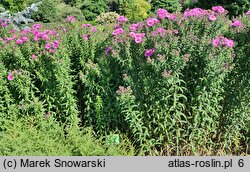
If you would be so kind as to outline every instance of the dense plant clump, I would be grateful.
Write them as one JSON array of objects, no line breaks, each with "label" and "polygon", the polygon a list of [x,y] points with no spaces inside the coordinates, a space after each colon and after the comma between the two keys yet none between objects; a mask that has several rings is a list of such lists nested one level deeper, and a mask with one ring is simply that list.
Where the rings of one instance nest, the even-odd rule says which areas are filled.
[{"label": "dense plant clump", "polygon": [[111,155],[116,156],[120,155],[127,156],[134,154],[133,149],[129,142],[125,139],[118,145],[110,145],[106,144],[103,140],[99,139],[97,140],[94,135],[92,130],[90,128],[86,128],[81,132],[76,128],[71,128],[67,130],[68,134],[65,138],[64,129],[54,122],[50,120],[50,121],[43,122],[41,123],[37,121],[32,117],[24,119],[14,119],[14,121],[8,121],[9,126],[4,133],[1,133],[0,140],[0,154],[5,156],[9,155],[16,156],[77,156],[107,156]]},{"label": "dense plant clump", "polygon": [[[89,23],[78,22],[74,16],[67,16],[65,23],[51,29],[44,28],[42,24],[35,24],[29,29],[18,31],[7,25],[0,25],[0,144],[0,153],[4,155],[35,155],[167,155],[234,155],[249,154],[250,134],[250,69],[249,53],[250,39],[249,35],[250,21],[250,11],[237,18],[229,19],[225,9],[221,6],[214,6],[209,11],[200,8],[188,9],[181,13],[173,13],[164,8],[157,9],[155,14],[144,20],[131,23],[129,19],[122,15],[111,21],[116,24],[101,26],[94,26]],[[37,148],[23,147],[20,151],[15,143],[31,145],[27,132],[31,133],[36,138],[32,141],[38,144]],[[105,20],[100,22],[109,22]]]}]

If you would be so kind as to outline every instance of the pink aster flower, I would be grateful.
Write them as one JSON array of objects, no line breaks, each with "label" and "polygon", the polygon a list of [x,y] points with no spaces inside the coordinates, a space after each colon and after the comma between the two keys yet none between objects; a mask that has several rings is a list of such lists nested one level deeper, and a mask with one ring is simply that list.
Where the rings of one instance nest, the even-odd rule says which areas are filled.
[{"label": "pink aster flower", "polygon": [[174,14],[173,14],[168,18],[173,21],[176,19],[176,15]]},{"label": "pink aster flower", "polygon": [[226,45],[231,48],[234,46],[234,41],[229,39],[226,41]]},{"label": "pink aster flower", "polygon": [[129,33],[130,37],[134,38],[136,34],[137,33],[131,32]]},{"label": "pink aster flower", "polygon": [[54,49],[58,49],[59,48],[58,44],[57,44],[53,42],[51,43]]},{"label": "pink aster flower", "polygon": [[51,49],[48,51],[53,54],[55,53],[55,50]]},{"label": "pink aster flower", "polygon": [[150,18],[149,19],[148,18],[146,22],[147,24],[147,25],[151,27],[155,24],[153,20]]},{"label": "pink aster flower", "polygon": [[35,24],[32,26],[32,30],[39,30],[41,27],[41,25],[39,24]]},{"label": "pink aster flower", "polygon": [[14,78],[12,74],[8,74],[7,79],[10,81],[12,81]]},{"label": "pink aster flower", "polygon": [[220,45],[220,41],[219,38],[215,38],[212,42],[213,47],[216,47]]},{"label": "pink aster flower", "polygon": [[75,17],[73,16],[67,16],[66,21],[67,21],[72,23],[76,21]]},{"label": "pink aster flower", "polygon": [[220,39],[222,44],[225,45],[227,44],[228,40],[227,38],[222,36],[223,35],[220,35]]},{"label": "pink aster flower", "polygon": [[112,47],[110,46],[106,48],[105,53],[106,55],[109,54],[112,49]]},{"label": "pink aster flower", "polygon": [[34,41],[39,41],[40,39],[40,37],[38,36],[34,36]]},{"label": "pink aster flower", "polygon": [[50,40],[49,36],[45,34],[42,34],[42,39],[45,40]]},{"label": "pink aster flower", "polygon": [[136,37],[135,40],[136,43],[139,44],[143,42],[143,41],[142,37]]},{"label": "pink aster flower", "polygon": [[45,30],[44,33],[45,34],[49,34],[50,31],[49,30]]},{"label": "pink aster flower", "polygon": [[236,20],[232,22],[231,25],[231,26],[236,27],[240,27],[241,25],[241,21],[240,20]]},{"label": "pink aster flower", "polygon": [[155,51],[154,47],[153,49],[147,49],[144,54],[146,57],[151,57]]},{"label": "pink aster flower", "polygon": [[219,14],[223,14],[225,11],[225,9],[221,6],[214,6],[213,5],[212,10],[218,13]]},{"label": "pink aster flower", "polygon": [[157,28],[157,32],[162,33],[167,31],[163,28]]},{"label": "pink aster flower", "polygon": [[10,32],[11,33],[15,33],[17,31],[15,29],[11,29]]},{"label": "pink aster flower", "polygon": [[36,55],[32,54],[31,58],[34,60],[36,57]]},{"label": "pink aster flower", "polygon": [[92,29],[91,27],[91,32],[96,32],[97,30],[96,26],[95,28],[94,26]]},{"label": "pink aster flower", "polygon": [[24,42],[28,41],[28,37],[24,36],[21,38],[23,42]]},{"label": "pink aster flower", "polygon": [[123,23],[127,21],[128,19],[124,16],[119,16],[117,19],[117,21]]},{"label": "pink aster flower", "polygon": [[119,28],[115,30],[114,30],[112,34],[115,36],[119,36],[117,35],[124,33],[124,29],[120,28]]},{"label": "pink aster flower", "polygon": [[82,24],[82,28],[91,27],[93,25],[89,24]]},{"label": "pink aster flower", "polygon": [[180,33],[179,32],[179,31],[175,29],[175,30],[172,31],[176,34]]},{"label": "pink aster flower", "polygon": [[150,27],[154,26],[155,24],[160,22],[158,19],[154,18],[149,18],[146,20],[146,24]]},{"label": "pink aster flower", "polygon": [[82,36],[85,41],[88,41],[89,39],[89,35],[87,34],[83,34]]},{"label": "pink aster flower", "polygon": [[131,24],[130,27],[130,31],[134,32],[135,31],[138,29],[138,24]]},{"label": "pink aster flower", "polygon": [[8,24],[5,22],[4,21],[1,25],[2,27],[6,27]]},{"label": "pink aster flower", "polygon": [[250,15],[250,9],[246,14],[246,15]]},{"label": "pink aster flower", "polygon": [[215,21],[216,19],[217,18],[213,15],[209,15],[209,17],[208,17],[210,21]]},{"label": "pink aster flower", "polygon": [[145,33],[137,33],[136,35],[135,33],[135,38],[138,37],[142,37],[142,39],[145,35]]},{"label": "pink aster flower", "polygon": [[204,10],[200,8],[195,8],[191,9],[186,9],[184,12],[184,17],[198,17],[204,15]]},{"label": "pink aster flower", "polygon": [[130,37],[132,37],[133,40],[138,44],[143,42],[143,38],[145,37],[145,33],[137,33],[131,32],[129,33]]},{"label": "pink aster flower", "polygon": [[21,31],[22,36],[23,35],[25,35],[30,31],[28,29],[25,29]]},{"label": "pink aster flower", "polygon": [[156,12],[160,19],[163,19],[167,17],[168,11],[164,9],[161,9],[161,8],[156,11],[158,12]]},{"label": "pink aster flower", "polygon": [[23,40],[19,39],[18,40],[17,38],[16,43],[19,45],[23,44]]},{"label": "pink aster flower", "polygon": [[130,31],[136,31],[137,29],[137,27],[131,26],[130,27]]},{"label": "pink aster flower", "polygon": [[50,35],[54,35],[55,33],[55,31],[51,30],[49,32]]},{"label": "pink aster flower", "polygon": [[45,46],[46,51],[47,50],[51,49],[51,44],[49,43],[48,42]]},{"label": "pink aster flower", "polygon": [[41,33],[37,30],[34,30],[33,33],[33,34],[37,36]]},{"label": "pink aster flower", "polygon": [[157,31],[153,31],[152,30],[151,35],[154,37],[158,36],[158,32]]},{"label": "pink aster flower", "polygon": [[57,40],[54,41],[55,44],[59,44],[59,41]]},{"label": "pink aster flower", "polygon": [[122,27],[118,24],[115,24],[114,27],[114,29],[118,29]]}]

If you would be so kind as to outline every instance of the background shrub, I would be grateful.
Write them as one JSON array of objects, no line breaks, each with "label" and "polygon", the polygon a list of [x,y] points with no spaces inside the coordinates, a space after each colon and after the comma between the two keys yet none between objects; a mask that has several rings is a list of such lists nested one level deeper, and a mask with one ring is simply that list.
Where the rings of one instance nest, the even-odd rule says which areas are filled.
[{"label": "background shrub", "polygon": [[158,9],[158,8],[162,8],[166,9],[170,12],[174,12],[182,10],[181,9],[181,7],[180,0],[151,0],[152,10],[154,10],[154,11]]},{"label": "background shrub", "polygon": [[77,8],[78,6],[81,10],[86,20],[91,21],[95,20],[96,17],[102,13],[106,12],[108,9],[108,7],[105,1],[106,0],[80,0],[78,1],[77,2]]},{"label": "background shrub", "polygon": [[125,15],[132,21],[140,21],[144,19],[148,16],[148,13],[151,8],[150,4],[147,1],[143,0],[133,0],[129,2],[128,2],[126,7],[125,10]]},{"label": "background shrub", "polygon": [[120,14],[121,15],[125,15],[126,9],[128,5],[129,4],[133,2],[133,0],[107,0],[107,4],[109,8],[110,11],[114,11]]},{"label": "background shrub", "polygon": [[102,24],[111,23],[115,23],[115,22],[119,16],[120,15],[114,12],[109,12],[107,13],[102,13],[98,16],[97,16],[95,21],[98,23]]},{"label": "background shrub", "polygon": [[77,7],[68,5],[64,3],[60,3],[56,5],[57,11],[57,21],[66,21],[64,20],[68,17],[66,16],[74,16],[76,19],[81,21],[85,19],[83,14],[81,10],[78,8]]},{"label": "background shrub", "polygon": [[0,6],[4,7],[5,9],[10,10],[11,13],[19,12],[23,10],[26,6],[27,4],[27,0],[1,0],[1,2]]},{"label": "background shrub", "polygon": [[121,14],[121,12],[119,10],[119,3],[123,0],[108,0],[106,1],[109,11],[113,11],[118,13]]},{"label": "background shrub", "polygon": [[34,3],[42,1],[43,2],[39,7],[39,11],[32,14],[32,19],[36,20],[34,21],[47,22],[53,22],[57,20],[57,10],[56,6],[58,2],[59,1],[43,0],[28,0],[27,2],[30,6],[33,2]]}]

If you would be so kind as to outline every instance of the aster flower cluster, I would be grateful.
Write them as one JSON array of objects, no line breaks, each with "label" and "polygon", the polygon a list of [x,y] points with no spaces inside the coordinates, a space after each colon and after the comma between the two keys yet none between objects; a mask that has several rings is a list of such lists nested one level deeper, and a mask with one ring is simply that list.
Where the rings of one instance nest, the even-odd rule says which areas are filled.
[{"label": "aster flower cluster", "polygon": [[230,39],[224,37],[220,35],[220,36],[215,38],[212,42],[212,45],[215,47],[217,47],[221,45],[226,46],[230,48],[232,48],[234,45],[234,41]]}]

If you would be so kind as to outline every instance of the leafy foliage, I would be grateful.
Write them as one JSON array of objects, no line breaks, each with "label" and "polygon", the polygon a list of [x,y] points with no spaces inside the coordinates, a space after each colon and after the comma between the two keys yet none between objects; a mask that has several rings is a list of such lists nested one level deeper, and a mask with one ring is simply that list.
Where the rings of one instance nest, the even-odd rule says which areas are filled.
[{"label": "leafy foliage", "polygon": [[4,7],[4,8],[9,10],[11,12],[9,13],[14,13],[24,10],[26,6],[27,0],[1,0],[0,2],[1,2],[0,6]]},{"label": "leafy foliage", "polygon": [[67,4],[68,4],[72,6],[76,5],[76,4],[78,0],[62,0]]},{"label": "leafy foliage", "polygon": [[164,0],[151,0],[150,4],[151,2],[153,9],[154,10],[155,10],[159,8],[163,8],[169,10],[167,11],[173,12],[180,11],[181,9],[181,7],[180,0],[166,0],[168,1]]},{"label": "leafy foliage", "polygon": [[77,5],[81,10],[86,20],[91,21],[93,21],[96,17],[102,13],[106,12],[108,8],[106,3],[105,0],[79,0],[78,2],[77,0]]},{"label": "leafy foliage", "polygon": [[129,155],[133,155],[133,147],[128,145],[131,144],[125,139],[118,145],[106,145],[101,139],[97,140],[94,137],[94,132],[89,128],[82,131],[76,128],[67,128],[68,133],[66,136],[64,133],[64,129],[57,124],[56,122],[52,121],[43,121],[42,124],[37,124],[39,122],[33,118],[28,118],[26,119],[16,119],[13,121],[8,121],[6,125],[10,126],[5,131],[0,133],[0,155],[7,156],[105,156],[110,155],[115,156],[122,155],[124,156]]},{"label": "leafy foliage", "polygon": [[[55,1],[47,0],[42,0],[42,4],[40,6],[38,11],[32,14],[32,19],[34,19],[36,21],[47,22],[51,22],[56,21],[57,17],[57,7],[56,9],[57,2],[54,0]],[[32,0],[27,4],[31,4],[35,2],[39,2],[41,0]]]},{"label": "leafy foliage", "polygon": [[147,1],[143,0],[132,0],[132,1],[127,3],[127,5],[125,9],[125,15],[132,21],[140,21],[144,19],[148,16],[148,13],[151,8],[151,7]]},{"label": "leafy foliage", "polygon": [[134,1],[132,0],[107,0],[107,4],[109,8],[110,11],[114,11],[121,15],[125,15],[126,9],[129,3],[130,4]]}]

